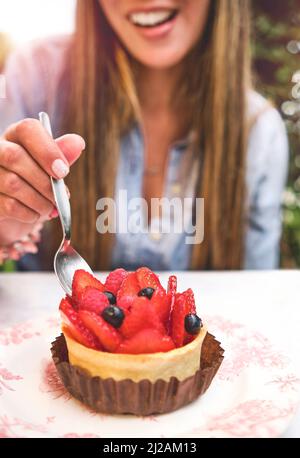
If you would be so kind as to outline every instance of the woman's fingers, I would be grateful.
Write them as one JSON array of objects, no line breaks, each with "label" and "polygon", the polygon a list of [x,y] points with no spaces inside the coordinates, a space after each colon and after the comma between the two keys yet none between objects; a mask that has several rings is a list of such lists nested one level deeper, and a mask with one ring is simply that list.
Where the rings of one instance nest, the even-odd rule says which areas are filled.
[{"label": "woman's fingers", "polygon": [[19,221],[23,223],[32,224],[36,223],[39,219],[39,214],[25,206],[17,200],[6,195],[0,194],[0,221],[5,220],[15,220]]},{"label": "woman's fingers", "polygon": [[55,140],[56,143],[67,159],[69,164],[72,165],[80,156],[82,152],[85,148],[85,143],[84,139],[80,136],[76,134],[67,134],[60,137]]},{"label": "woman's fingers", "polygon": [[33,211],[40,217],[50,216],[54,208],[53,204],[49,200],[44,197],[25,181],[18,175],[13,172],[0,167],[0,193],[9,197],[16,200],[28,208]]},{"label": "woman's fingers", "polygon": [[[54,203],[55,203],[49,176],[28,153],[23,147],[15,143],[3,139],[0,143],[0,166],[19,175],[46,198]],[[79,136],[75,134],[67,134],[55,140],[55,141],[66,157],[71,166],[79,157],[85,144],[83,139]]]},{"label": "woman's fingers", "polygon": [[[56,178],[64,178],[69,172],[69,164],[67,159],[58,145],[51,137],[43,127],[39,121],[35,119],[28,118],[10,126],[5,132],[4,137],[8,141],[19,144],[25,148],[32,157],[46,173]],[[68,149],[69,142],[64,139],[63,142],[65,148]]]},{"label": "woman's fingers", "polygon": [[28,183],[47,199],[53,203],[55,203],[49,176],[47,174],[32,158],[23,147],[11,142],[3,140],[4,141],[0,141],[0,166],[7,170],[15,173],[23,178]]},{"label": "woman's fingers", "polygon": [[43,224],[46,220],[58,216],[56,208],[49,175],[55,178],[63,178],[68,174],[70,166],[77,160],[85,146],[84,140],[76,134],[67,134],[53,141],[51,137],[38,121],[34,119],[26,119],[8,127],[0,141],[0,231],[1,243],[9,244],[30,232],[37,223]]}]

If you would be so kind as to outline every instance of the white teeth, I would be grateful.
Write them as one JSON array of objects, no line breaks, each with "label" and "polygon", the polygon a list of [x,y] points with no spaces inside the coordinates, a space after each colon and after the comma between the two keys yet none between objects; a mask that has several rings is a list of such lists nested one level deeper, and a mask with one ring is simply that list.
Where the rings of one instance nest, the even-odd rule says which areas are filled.
[{"label": "white teeth", "polygon": [[129,17],[130,21],[137,25],[144,26],[153,26],[161,23],[165,21],[171,17],[174,12],[175,11],[168,10],[170,11],[163,10],[165,11],[142,12],[138,13],[132,13]]}]

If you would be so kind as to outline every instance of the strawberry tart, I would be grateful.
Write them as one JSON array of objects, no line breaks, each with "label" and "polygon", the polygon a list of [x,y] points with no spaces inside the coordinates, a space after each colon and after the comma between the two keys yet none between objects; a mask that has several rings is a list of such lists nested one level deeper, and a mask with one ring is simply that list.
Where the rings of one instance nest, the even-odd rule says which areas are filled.
[{"label": "strawberry tart", "polygon": [[92,275],[82,270],[76,271],[73,281],[72,297],[67,296],[62,299],[59,307],[62,320],[62,334],[52,344],[52,355],[60,377],[67,390],[76,398],[98,412],[114,414],[128,413],[143,415],[173,411],[193,401],[206,391],[223,360],[223,351],[219,344],[208,331],[197,314],[193,291],[189,289],[181,293],[177,292],[177,279],[175,275],[169,277],[167,289],[163,287],[157,275],[145,266],[132,273],[120,268],[111,272],[103,283]]}]

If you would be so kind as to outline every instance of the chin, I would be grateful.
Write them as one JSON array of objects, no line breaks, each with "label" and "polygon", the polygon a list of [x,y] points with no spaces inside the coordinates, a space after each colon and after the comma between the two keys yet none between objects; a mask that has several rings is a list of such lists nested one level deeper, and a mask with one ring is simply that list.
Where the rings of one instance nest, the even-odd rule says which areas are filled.
[{"label": "chin", "polygon": [[167,50],[159,50],[155,49],[155,50],[142,53],[139,55],[135,55],[136,60],[141,64],[147,67],[155,69],[166,69],[171,68],[179,64],[183,59],[186,53],[177,49]]}]

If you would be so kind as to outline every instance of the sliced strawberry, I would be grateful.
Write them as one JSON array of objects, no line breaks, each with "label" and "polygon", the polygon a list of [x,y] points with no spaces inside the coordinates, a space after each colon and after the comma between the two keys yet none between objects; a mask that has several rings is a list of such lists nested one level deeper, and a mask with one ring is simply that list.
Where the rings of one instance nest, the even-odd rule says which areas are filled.
[{"label": "sliced strawberry", "polygon": [[174,342],[172,341],[171,336],[163,335],[155,329],[144,329],[139,332],[129,339],[123,341],[119,347],[117,351],[118,353],[133,354],[141,354],[161,352],[166,352],[171,350],[175,348]]},{"label": "sliced strawberry", "polygon": [[121,268],[119,268],[109,273],[109,274],[106,279],[104,287],[105,287],[105,291],[107,291],[111,292],[116,296],[119,289],[120,289],[121,285],[126,277],[127,277],[128,273],[125,269]]},{"label": "sliced strawberry", "polygon": [[120,326],[120,331],[124,337],[129,338],[143,329],[148,328],[152,328],[158,330],[160,333],[165,334],[166,330],[158,316],[155,309],[154,304],[150,300],[145,297],[136,297],[133,302],[130,310],[125,318],[121,327]]},{"label": "sliced strawberry", "polygon": [[165,326],[167,326],[170,315],[171,305],[171,297],[162,290],[156,290],[153,295],[151,299],[151,303],[153,304],[157,315]]},{"label": "sliced strawberry", "polygon": [[122,296],[117,302],[118,307],[120,307],[125,313],[129,311],[130,310],[133,303],[133,301],[135,297],[133,296]]},{"label": "sliced strawberry", "polygon": [[109,305],[109,301],[106,295],[97,289],[93,287],[88,286],[84,290],[81,296],[81,299],[78,306],[79,310],[87,310],[95,313],[101,316],[102,310]]},{"label": "sliced strawberry", "polygon": [[75,310],[73,308],[68,299],[62,299],[59,307],[63,324],[63,327],[66,327],[71,336],[77,341],[87,347],[95,349],[100,349],[102,348],[97,338],[91,331],[87,329]]},{"label": "sliced strawberry", "polygon": [[72,285],[72,300],[73,298],[75,304],[77,305],[81,301],[81,297],[83,292],[86,287],[92,287],[99,290],[100,291],[104,291],[104,285],[97,279],[94,276],[87,272],[83,270],[77,270],[74,275]]},{"label": "sliced strawberry", "polygon": [[179,294],[177,292],[171,311],[171,335],[177,348],[193,340],[196,336],[192,336],[186,332],[185,327],[185,318],[187,314],[196,314],[196,309],[194,295],[193,290],[189,289],[184,292]]},{"label": "sliced strawberry", "polygon": [[168,282],[167,292],[173,295],[175,295],[177,291],[177,277],[174,275],[173,275],[169,277]]},{"label": "sliced strawberry", "polygon": [[120,335],[118,331],[112,326],[108,323],[100,316],[92,312],[81,310],[78,314],[87,328],[95,334],[106,351],[113,352],[120,346],[122,340]]},{"label": "sliced strawberry", "polygon": [[187,315],[189,313],[196,314],[196,308],[194,294],[191,288],[190,288],[183,293],[186,299],[186,311]]},{"label": "sliced strawberry", "polygon": [[185,324],[184,322],[186,314],[186,299],[183,293],[179,294],[178,292],[176,295],[174,304],[171,313],[171,335],[176,347],[180,347],[183,345],[186,331],[185,330]]},{"label": "sliced strawberry", "polygon": [[167,295],[165,290],[161,284],[157,275],[148,268],[146,267],[142,267],[137,270],[137,276],[140,287],[142,289],[149,287],[153,288],[154,292],[152,296],[151,301],[155,306],[155,310],[163,323],[166,323],[169,317],[170,311],[170,299]]},{"label": "sliced strawberry", "polygon": [[185,336],[184,341],[184,345],[186,345],[192,342],[197,336],[198,335],[193,335],[186,333]]},{"label": "sliced strawberry", "polygon": [[165,291],[161,284],[157,275],[150,269],[146,267],[142,267],[138,269],[137,269],[136,273],[138,282],[140,287],[140,289],[145,289],[143,288],[149,287],[153,288],[155,290]]},{"label": "sliced strawberry", "polygon": [[[171,310],[172,312],[175,302],[177,287],[177,278],[175,275],[171,275],[168,280],[167,295],[169,299],[169,314],[167,320],[170,318]],[[169,321],[168,324],[169,325],[170,325]]]},{"label": "sliced strawberry", "polygon": [[119,290],[117,294],[117,304],[119,304],[119,301],[125,297],[127,302],[128,308],[132,304],[134,299],[137,295],[140,289],[137,279],[136,273],[134,272],[130,272],[123,281]]}]

